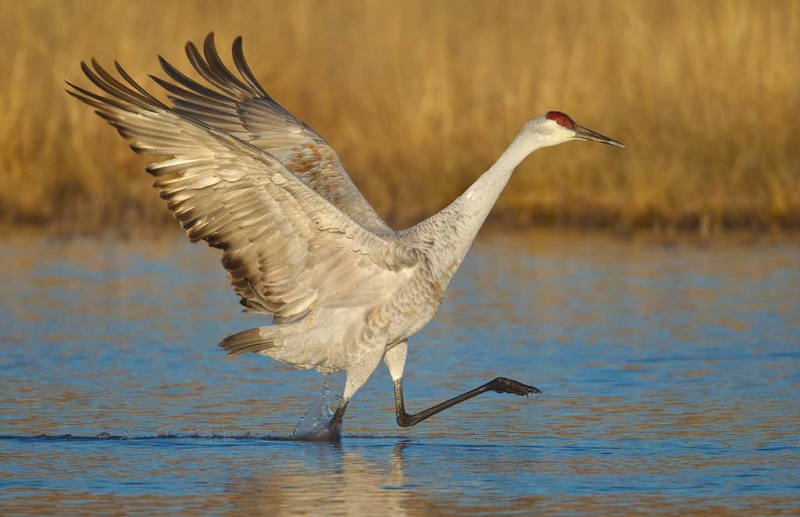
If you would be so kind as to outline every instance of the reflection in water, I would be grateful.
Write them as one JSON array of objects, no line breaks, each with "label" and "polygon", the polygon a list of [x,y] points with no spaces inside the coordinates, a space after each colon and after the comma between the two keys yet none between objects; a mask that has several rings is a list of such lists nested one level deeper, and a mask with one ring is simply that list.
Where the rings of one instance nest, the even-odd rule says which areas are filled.
[{"label": "reflection in water", "polygon": [[310,455],[302,454],[300,461],[282,465],[280,470],[266,476],[257,474],[247,479],[238,478],[228,486],[227,497],[258,509],[259,513],[280,516],[307,512],[349,516],[372,515],[379,511],[381,515],[401,517],[416,515],[431,515],[427,510],[436,508],[406,487],[401,452],[407,443],[401,440],[384,462],[363,457],[359,450],[340,444],[323,444],[312,448]]},{"label": "reflection in water", "polygon": [[[731,245],[664,247],[596,238],[485,234],[464,263],[438,316],[410,345],[405,387],[409,411],[429,406],[501,374],[538,386],[545,393],[528,400],[488,393],[408,430],[395,426],[391,379],[382,367],[351,403],[341,445],[300,443],[288,439],[303,413],[325,414],[321,407],[306,409],[327,380],[315,373],[298,371],[258,356],[227,359],[215,344],[230,332],[264,323],[262,317],[240,314],[214,251],[184,243],[182,238],[149,241],[14,239],[0,254],[0,512],[145,514],[392,515],[685,513],[710,515],[800,513],[796,497],[800,481],[800,412],[795,401],[800,382],[799,248],[779,245]],[[340,392],[343,379],[333,375],[331,393]],[[88,439],[51,438],[67,434]]]},{"label": "reflection in water", "polygon": [[[765,514],[796,514],[797,500],[790,494],[743,494],[730,501],[707,495],[702,486],[656,491],[630,492],[634,486],[612,485],[598,489],[587,484],[568,494],[551,491],[545,471],[560,470],[588,481],[608,478],[606,467],[615,461],[601,457],[612,452],[599,447],[575,448],[572,457],[561,455],[566,465],[553,465],[553,454],[545,447],[484,446],[400,439],[351,438],[341,443],[297,442],[248,439],[188,438],[136,438],[119,441],[112,448],[91,439],[37,439],[3,437],[1,443],[15,449],[23,441],[28,447],[19,449],[23,455],[35,448],[45,449],[38,455],[30,454],[23,458],[28,464],[63,463],[72,455],[81,455],[82,464],[72,470],[70,479],[57,469],[49,475],[49,489],[42,493],[36,483],[3,481],[4,494],[0,498],[0,508],[34,514],[66,514],[77,505],[81,514],[102,513],[161,515],[197,512],[236,515],[328,515],[337,516],[366,515],[425,516],[539,513],[704,515]],[[513,464],[515,471],[505,492],[487,492],[485,484],[487,477],[504,477],[507,468]],[[131,466],[137,456],[147,457],[147,480],[129,484]],[[449,471],[458,466],[460,483],[453,484]],[[217,466],[212,478],[204,469],[211,465]],[[660,477],[657,472],[649,475],[651,485]]]}]

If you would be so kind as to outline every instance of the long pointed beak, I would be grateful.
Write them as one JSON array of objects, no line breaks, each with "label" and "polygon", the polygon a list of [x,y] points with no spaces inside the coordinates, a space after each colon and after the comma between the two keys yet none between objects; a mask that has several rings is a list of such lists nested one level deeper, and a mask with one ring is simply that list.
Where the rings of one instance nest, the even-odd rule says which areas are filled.
[{"label": "long pointed beak", "polygon": [[622,148],[626,146],[620,142],[600,134],[576,124],[574,129],[577,139],[595,141],[614,146]]}]

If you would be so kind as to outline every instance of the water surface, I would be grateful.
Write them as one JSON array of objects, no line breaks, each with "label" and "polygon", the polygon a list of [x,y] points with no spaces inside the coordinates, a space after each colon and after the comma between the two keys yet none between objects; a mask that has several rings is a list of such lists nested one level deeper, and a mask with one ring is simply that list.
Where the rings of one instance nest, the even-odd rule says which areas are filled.
[{"label": "water surface", "polygon": [[[322,391],[326,378],[253,355],[229,359],[215,344],[229,333],[265,323],[261,316],[242,314],[213,249],[186,243],[181,235],[155,240],[13,238],[0,254],[0,513],[169,515],[188,513],[291,515],[437,515],[701,513],[707,515],[800,513],[800,308],[800,247],[772,244],[669,247],[595,237],[487,233],[478,240],[457,275],[436,319],[411,341],[404,384],[408,409],[416,412],[501,374],[539,387],[545,393],[529,399],[488,393],[407,430],[394,423],[392,383],[383,365],[350,403],[341,445],[286,441],[305,410]],[[341,389],[343,377],[334,375],[327,379],[333,389]]]}]

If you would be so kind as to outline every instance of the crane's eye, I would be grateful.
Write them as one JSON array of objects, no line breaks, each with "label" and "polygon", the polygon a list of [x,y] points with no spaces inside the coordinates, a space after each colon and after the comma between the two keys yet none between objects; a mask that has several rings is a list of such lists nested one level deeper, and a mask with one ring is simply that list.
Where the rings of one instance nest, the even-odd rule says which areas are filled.
[{"label": "crane's eye", "polygon": [[559,118],[557,121],[557,124],[564,127],[565,123],[563,118]]}]

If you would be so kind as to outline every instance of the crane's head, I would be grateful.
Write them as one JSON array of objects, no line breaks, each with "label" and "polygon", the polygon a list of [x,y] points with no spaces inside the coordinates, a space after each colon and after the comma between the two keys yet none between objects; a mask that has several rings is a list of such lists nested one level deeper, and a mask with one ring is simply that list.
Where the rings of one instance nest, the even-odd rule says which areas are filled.
[{"label": "crane's head", "polygon": [[540,146],[550,146],[555,145],[572,140],[586,140],[595,141],[623,148],[625,147],[622,143],[602,135],[579,125],[574,122],[572,118],[562,112],[554,111],[550,111],[545,114],[538,117],[532,120],[526,124],[526,131],[534,134],[539,141]]}]

